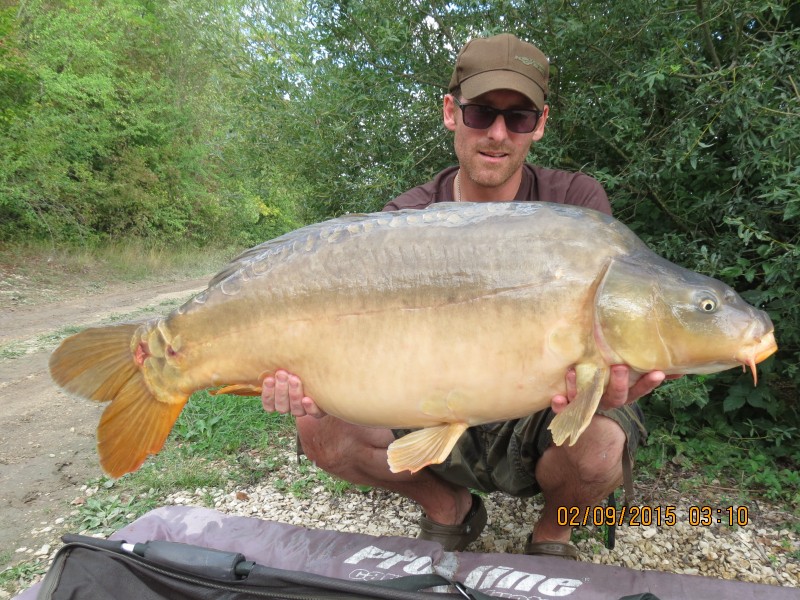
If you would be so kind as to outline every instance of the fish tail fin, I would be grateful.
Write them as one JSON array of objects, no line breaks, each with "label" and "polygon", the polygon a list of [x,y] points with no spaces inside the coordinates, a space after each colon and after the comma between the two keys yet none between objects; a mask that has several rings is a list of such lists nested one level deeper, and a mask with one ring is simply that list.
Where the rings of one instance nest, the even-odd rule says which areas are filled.
[{"label": "fish tail fin", "polygon": [[388,448],[388,461],[391,472],[397,473],[406,470],[414,473],[431,464],[439,464],[445,460],[462,434],[469,426],[465,423],[450,423],[426,428],[413,432],[394,441]]},{"label": "fish tail fin", "polygon": [[580,436],[590,423],[597,409],[605,387],[605,379],[608,372],[608,368],[599,368],[593,365],[585,364],[576,366],[577,383],[578,393],[575,399],[561,412],[552,420],[548,428],[551,431],[554,443],[559,446],[569,439],[569,446],[574,445]]},{"label": "fish tail fin", "polygon": [[140,324],[124,324],[113,326],[87,329],[63,341],[50,358],[50,372],[54,381],[66,391],[99,402],[112,401],[101,417],[97,432],[97,448],[103,470],[109,475],[116,478],[139,468],[148,455],[159,452],[189,395],[177,393],[156,395],[148,385],[139,360],[134,352],[134,339]]}]

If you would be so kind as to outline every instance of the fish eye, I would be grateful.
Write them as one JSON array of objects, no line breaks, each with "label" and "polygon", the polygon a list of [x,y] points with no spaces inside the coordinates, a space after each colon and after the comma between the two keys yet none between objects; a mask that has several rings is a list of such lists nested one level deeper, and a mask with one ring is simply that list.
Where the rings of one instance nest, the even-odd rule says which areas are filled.
[{"label": "fish eye", "polygon": [[717,303],[715,299],[708,297],[706,297],[700,300],[700,307],[702,311],[707,312],[714,312],[717,307]]}]

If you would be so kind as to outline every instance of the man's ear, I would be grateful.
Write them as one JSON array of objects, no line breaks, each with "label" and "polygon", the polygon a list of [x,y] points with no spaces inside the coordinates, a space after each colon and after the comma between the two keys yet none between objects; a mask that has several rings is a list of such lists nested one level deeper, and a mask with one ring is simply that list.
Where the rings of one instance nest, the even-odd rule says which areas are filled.
[{"label": "man's ear", "polygon": [[443,119],[444,125],[449,131],[454,131],[456,127],[456,118],[455,113],[458,109],[451,94],[447,94],[444,96],[443,107]]},{"label": "man's ear", "polygon": [[542,139],[545,129],[546,122],[549,114],[549,105],[545,104],[543,109],[542,114],[537,123],[537,125],[533,133],[533,141],[537,142]]}]

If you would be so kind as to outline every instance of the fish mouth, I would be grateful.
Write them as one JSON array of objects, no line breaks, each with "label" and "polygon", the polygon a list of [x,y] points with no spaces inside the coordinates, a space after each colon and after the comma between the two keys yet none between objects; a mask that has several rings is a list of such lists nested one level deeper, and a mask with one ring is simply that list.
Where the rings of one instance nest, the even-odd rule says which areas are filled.
[{"label": "fish mouth", "polygon": [[778,346],[774,337],[774,331],[771,331],[761,337],[756,339],[754,344],[745,348],[736,356],[736,360],[742,363],[744,371],[749,366],[753,374],[754,386],[758,381],[756,365],[760,363],[773,354],[778,350]]}]

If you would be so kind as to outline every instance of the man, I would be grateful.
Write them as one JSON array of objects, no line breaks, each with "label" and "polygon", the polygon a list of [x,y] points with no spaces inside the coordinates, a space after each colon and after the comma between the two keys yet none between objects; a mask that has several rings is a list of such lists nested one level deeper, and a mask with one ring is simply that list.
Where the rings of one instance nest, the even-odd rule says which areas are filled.
[{"label": "man", "polygon": [[[555,446],[546,425],[575,395],[575,373],[566,375],[566,395],[553,398],[550,409],[522,419],[473,427],[462,436],[445,464],[430,466],[415,474],[389,472],[385,448],[402,432],[357,426],[324,414],[303,392],[301,379],[282,370],[264,380],[262,398],[265,410],[295,414],[300,443],[306,455],[321,468],[348,481],[395,491],[419,503],[426,516],[420,520],[420,538],[439,541],[448,550],[460,550],[479,537],[488,517],[480,497],[470,493],[470,487],[487,492],[502,491],[519,497],[543,493],[544,509],[526,544],[523,552],[577,558],[577,549],[569,543],[572,528],[558,523],[557,508],[599,505],[622,481],[622,452],[633,453],[645,433],[639,408],[631,403],[659,385],[665,376],[660,372],[648,373],[629,387],[629,369],[615,364],[599,412],[574,446]],[[586,206],[611,214],[609,202],[600,184],[588,175],[545,169],[524,163],[532,143],[542,138],[549,113],[547,104],[548,59],[535,47],[507,34],[471,41],[460,51],[443,106],[444,127],[454,132],[454,145],[459,164],[440,173],[433,181],[406,192],[388,204],[383,210],[424,207],[439,201],[548,201]]]}]

